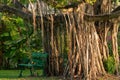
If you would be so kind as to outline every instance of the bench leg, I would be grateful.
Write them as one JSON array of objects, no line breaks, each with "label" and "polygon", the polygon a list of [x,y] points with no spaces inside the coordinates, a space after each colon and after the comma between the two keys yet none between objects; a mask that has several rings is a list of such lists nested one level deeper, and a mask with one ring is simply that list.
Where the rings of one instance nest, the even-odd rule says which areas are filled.
[{"label": "bench leg", "polygon": [[32,77],[33,76],[33,72],[31,67],[30,69],[30,73]]},{"label": "bench leg", "polygon": [[20,77],[22,77],[22,74],[23,70],[20,70],[19,78]]},{"label": "bench leg", "polygon": [[38,76],[38,74],[34,68],[33,67],[31,68],[30,69],[31,76]]}]

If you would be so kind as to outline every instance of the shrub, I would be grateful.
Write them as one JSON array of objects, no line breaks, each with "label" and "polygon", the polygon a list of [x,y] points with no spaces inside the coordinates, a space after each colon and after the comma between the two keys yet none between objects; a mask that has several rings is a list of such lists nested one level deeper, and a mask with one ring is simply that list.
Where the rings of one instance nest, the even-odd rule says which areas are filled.
[{"label": "shrub", "polygon": [[108,73],[113,74],[115,73],[115,61],[113,57],[114,56],[110,56],[110,58],[109,56],[107,60],[104,60],[104,65],[105,69]]}]

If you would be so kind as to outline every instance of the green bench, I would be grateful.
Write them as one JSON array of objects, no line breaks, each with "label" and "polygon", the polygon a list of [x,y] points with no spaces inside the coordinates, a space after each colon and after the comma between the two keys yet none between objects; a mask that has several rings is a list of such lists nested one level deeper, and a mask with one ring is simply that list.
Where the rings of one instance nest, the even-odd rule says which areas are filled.
[{"label": "green bench", "polygon": [[36,69],[40,69],[41,70],[42,68],[43,72],[43,75],[45,75],[45,69],[47,68],[47,64],[48,54],[46,53],[38,53],[34,52],[31,54],[31,58],[23,58],[21,64],[18,64],[18,65],[20,68],[20,72],[19,77],[22,77],[23,70],[25,70],[25,68],[29,68],[30,70],[31,77],[32,76],[34,76],[34,73]]}]

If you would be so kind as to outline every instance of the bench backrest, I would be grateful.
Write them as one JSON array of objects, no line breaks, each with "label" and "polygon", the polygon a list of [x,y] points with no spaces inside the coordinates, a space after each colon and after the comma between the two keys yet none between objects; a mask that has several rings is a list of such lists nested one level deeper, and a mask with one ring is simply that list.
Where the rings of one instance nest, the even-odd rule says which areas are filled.
[{"label": "bench backrest", "polygon": [[33,52],[31,56],[32,60],[32,63],[36,65],[38,65],[45,66],[47,63],[48,54],[46,53],[41,53]]}]

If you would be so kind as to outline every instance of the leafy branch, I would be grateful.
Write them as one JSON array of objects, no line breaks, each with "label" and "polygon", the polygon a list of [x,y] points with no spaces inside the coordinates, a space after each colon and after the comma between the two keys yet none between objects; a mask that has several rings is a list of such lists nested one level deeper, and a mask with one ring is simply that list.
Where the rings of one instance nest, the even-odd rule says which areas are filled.
[{"label": "leafy branch", "polygon": [[[120,15],[120,9],[115,8],[117,9],[113,10],[114,11],[109,14],[92,15],[86,14],[85,13],[84,18],[85,20],[90,21],[96,21],[107,20],[115,18],[118,18]],[[32,18],[33,14],[32,13],[28,13],[24,12],[23,11],[9,6],[0,4],[0,12],[6,12],[11,14],[15,14],[15,15],[20,17],[26,20],[32,20],[33,16]],[[43,15],[43,19],[46,21],[49,21],[50,20],[47,16],[46,14],[44,17]],[[54,16],[54,18],[58,18],[64,15],[60,14],[60,15]],[[42,17],[40,16],[36,16],[36,21],[40,19]],[[117,10],[117,11],[114,10],[118,9]]]}]

